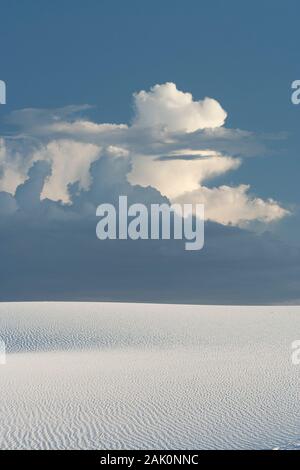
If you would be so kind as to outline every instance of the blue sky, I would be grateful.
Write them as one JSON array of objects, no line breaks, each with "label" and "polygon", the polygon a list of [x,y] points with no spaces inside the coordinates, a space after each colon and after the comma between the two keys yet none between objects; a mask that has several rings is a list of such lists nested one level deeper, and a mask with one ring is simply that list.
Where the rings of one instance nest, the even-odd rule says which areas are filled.
[{"label": "blue sky", "polygon": [[275,132],[286,131],[292,134],[291,140],[282,145],[282,153],[288,147],[282,158],[274,158],[272,178],[258,177],[259,169],[267,171],[265,161],[251,161],[240,171],[247,172],[248,179],[256,179],[259,189],[267,194],[270,188],[273,194],[288,201],[300,200],[296,190],[299,160],[295,154],[298,144],[299,109],[290,104],[290,82],[300,76],[299,51],[299,3],[295,1],[255,1],[246,3],[237,1],[150,1],[146,2],[132,1],[56,1],[50,2],[29,0],[25,2],[1,0],[1,72],[8,85],[8,108],[39,107],[56,107],[71,104],[89,103],[96,106],[93,118],[110,122],[128,122],[132,117],[131,93],[143,89],[147,89],[154,84],[172,81],[181,89],[190,91],[195,97],[211,96],[219,100],[228,112],[228,126],[262,132]]},{"label": "blue sky", "polygon": [[[298,1],[254,1],[250,2],[230,1],[139,1],[55,0],[51,2],[31,0],[25,2],[1,0],[1,22],[0,31],[1,59],[0,78],[7,82],[7,105],[0,107],[1,128],[3,135],[12,131],[6,120],[12,111],[24,108],[61,108],[71,105],[91,104],[93,108],[86,112],[92,122],[131,123],[134,119],[132,94],[168,82],[174,82],[179,90],[192,93],[194,100],[200,100],[207,96],[216,99],[227,113],[226,128],[252,131],[259,141],[264,140],[264,148],[253,157],[246,157],[236,170],[219,175],[207,182],[207,186],[249,184],[253,195],[264,199],[273,198],[283,207],[291,210],[291,215],[259,229],[272,233],[283,242],[297,248],[300,228],[299,156],[300,144],[299,135],[300,107],[291,104],[291,81],[300,78],[299,45],[299,20],[300,6]],[[281,299],[288,301],[288,294]]]}]

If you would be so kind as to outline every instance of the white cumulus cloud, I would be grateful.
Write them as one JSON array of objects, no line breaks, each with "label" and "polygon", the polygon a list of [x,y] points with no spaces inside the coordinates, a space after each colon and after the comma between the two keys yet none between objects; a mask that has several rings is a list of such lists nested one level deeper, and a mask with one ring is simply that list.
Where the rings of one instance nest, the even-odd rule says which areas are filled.
[{"label": "white cumulus cloud", "polygon": [[210,188],[202,186],[191,192],[183,194],[173,200],[174,202],[182,204],[187,203],[195,204],[201,202],[205,207],[205,218],[226,225],[230,224],[242,227],[247,225],[250,221],[270,222],[280,219],[290,213],[281,207],[277,202],[271,199],[265,200],[257,197],[253,197],[247,193],[250,189],[249,185],[241,185],[234,187],[223,185],[223,186]]},{"label": "white cumulus cloud", "polygon": [[211,97],[196,101],[190,93],[178,90],[175,84],[170,82],[152,87],[149,91],[140,91],[134,95],[135,115],[131,125],[111,123],[97,123],[76,114],[88,110],[88,106],[72,106],[52,111],[27,109],[12,113],[11,123],[21,129],[14,137],[0,139],[0,190],[13,195],[19,185],[25,181],[29,170],[35,161],[47,161],[51,167],[51,172],[45,181],[41,197],[72,204],[67,186],[78,181],[80,190],[87,190],[90,185],[90,172],[91,164],[105,155],[111,158],[126,158],[130,162],[127,178],[132,185],[151,186],[172,202],[182,202],[205,203],[206,218],[224,224],[242,225],[254,220],[269,222],[280,219],[288,213],[281,205],[272,199],[265,200],[251,195],[251,188],[243,180],[239,186],[222,186],[211,188],[206,186],[207,180],[237,169],[243,162],[243,157],[260,150],[261,146],[255,142],[255,136],[251,133],[237,129],[227,129],[223,126],[227,115],[220,104]]},{"label": "white cumulus cloud", "polygon": [[129,183],[138,184],[145,187],[150,185],[159,190],[162,195],[166,196],[171,200],[181,194],[192,191],[197,189],[201,183],[210,178],[221,175],[230,170],[236,169],[240,164],[240,160],[235,158],[227,157],[221,155],[210,151],[203,151],[197,160],[197,154],[191,153],[195,158],[189,159],[179,158],[174,158],[174,155],[166,156],[163,160],[149,156],[135,156],[132,160],[132,169],[128,176]]},{"label": "white cumulus cloud", "polygon": [[200,129],[219,127],[224,124],[227,114],[216,100],[209,98],[194,102],[192,94],[178,90],[175,84],[170,82],[160,85],[155,85],[149,92],[141,91],[134,96],[135,100],[136,115],[133,125],[143,127],[152,127],[157,126],[165,128],[169,131],[175,132],[180,131],[189,132],[193,132]]}]

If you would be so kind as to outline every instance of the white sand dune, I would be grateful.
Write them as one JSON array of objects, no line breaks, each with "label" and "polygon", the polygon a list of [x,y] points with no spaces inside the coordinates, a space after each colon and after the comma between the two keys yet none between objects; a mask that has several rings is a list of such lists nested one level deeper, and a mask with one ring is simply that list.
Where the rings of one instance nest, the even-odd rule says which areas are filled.
[{"label": "white sand dune", "polygon": [[0,308],[0,337],[5,341],[7,349],[7,364],[0,366],[0,409],[1,421],[0,448],[5,449],[225,449],[284,447],[297,440],[300,433],[300,404],[299,400],[300,368],[291,364],[291,342],[300,338],[300,307],[213,307],[102,303],[1,303]]}]

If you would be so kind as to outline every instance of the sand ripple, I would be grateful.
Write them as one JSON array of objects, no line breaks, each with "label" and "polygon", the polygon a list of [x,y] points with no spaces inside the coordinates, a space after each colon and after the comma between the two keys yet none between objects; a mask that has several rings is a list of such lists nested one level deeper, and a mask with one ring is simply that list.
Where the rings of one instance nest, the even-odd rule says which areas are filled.
[{"label": "sand ripple", "polygon": [[2,449],[121,449],[128,448],[159,449],[288,448],[288,441],[296,448],[300,422],[299,387],[300,369],[292,365],[290,359],[290,343],[300,337],[300,307],[209,307],[81,303],[0,304],[0,335],[5,341],[8,349],[7,364],[0,367],[0,404],[1,424],[0,445]]}]

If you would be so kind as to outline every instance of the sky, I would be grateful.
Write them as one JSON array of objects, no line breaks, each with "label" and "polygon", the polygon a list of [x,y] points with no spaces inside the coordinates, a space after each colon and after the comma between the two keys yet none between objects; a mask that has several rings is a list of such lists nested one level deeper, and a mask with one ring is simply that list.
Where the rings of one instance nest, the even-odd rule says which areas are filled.
[{"label": "sky", "polygon": [[[299,137],[300,107],[291,103],[291,83],[300,77],[298,20],[300,8],[298,1],[175,1],[127,1],[29,0],[25,2],[0,0],[1,16],[0,36],[1,58],[0,77],[7,85],[7,103],[0,106],[0,288],[0,300],[108,300],[220,304],[299,303],[300,246]],[[205,246],[199,253],[186,253],[179,241],[98,241],[95,235],[95,208],[102,202],[116,202],[121,190],[133,202],[204,203],[206,215]]]}]

